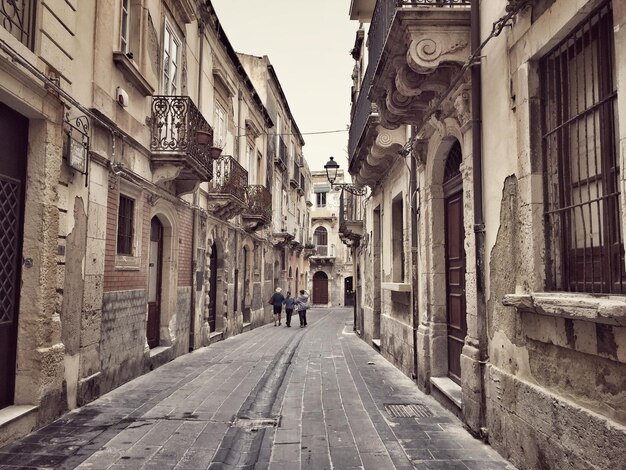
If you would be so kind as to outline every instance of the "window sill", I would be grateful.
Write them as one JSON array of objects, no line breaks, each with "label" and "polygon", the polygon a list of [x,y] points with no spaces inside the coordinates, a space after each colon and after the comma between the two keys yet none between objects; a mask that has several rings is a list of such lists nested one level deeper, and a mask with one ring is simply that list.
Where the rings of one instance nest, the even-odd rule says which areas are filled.
[{"label": "window sill", "polygon": [[131,271],[140,270],[141,266],[141,259],[138,257],[127,256],[123,256],[117,255],[115,259],[115,270],[124,270]]},{"label": "window sill", "polygon": [[381,288],[387,290],[398,292],[411,292],[411,284],[407,283],[381,283]]},{"label": "window sill", "polygon": [[125,53],[120,51],[115,51],[113,54],[113,60],[121,71],[125,78],[130,81],[143,96],[149,96],[153,94],[154,89],[144,77],[133,60],[129,59]]},{"label": "window sill", "polygon": [[502,301],[503,305],[514,307],[518,310],[543,315],[591,322],[610,325],[626,326],[626,297],[608,295],[599,297],[586,294],[564,293],[533,293],[529,294],[510,294],[505,296]]}]

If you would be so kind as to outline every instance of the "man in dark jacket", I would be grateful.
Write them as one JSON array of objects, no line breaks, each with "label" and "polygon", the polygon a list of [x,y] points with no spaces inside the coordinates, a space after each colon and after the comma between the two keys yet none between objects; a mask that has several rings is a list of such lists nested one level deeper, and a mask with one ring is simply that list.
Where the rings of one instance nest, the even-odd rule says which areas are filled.
[{"label": "man in dark jacket", "polygon": [[270,299],[268,303],[273,305],[274,321],[274,326],[281,324],[281,318],[282,306],[285,299],[284,295],[280,292],[283,290],[279,287],[277,287],[274,293]]}]

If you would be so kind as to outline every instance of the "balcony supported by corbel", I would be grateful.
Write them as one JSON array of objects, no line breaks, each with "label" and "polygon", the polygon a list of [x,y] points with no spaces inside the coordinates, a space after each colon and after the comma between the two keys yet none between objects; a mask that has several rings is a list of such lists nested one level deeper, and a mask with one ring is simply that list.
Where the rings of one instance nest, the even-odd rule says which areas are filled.
[{"label": "balcony supported by corbel", "polygon": [[242,214],[242,223],[246,232],[255,232],[269,226],[272,219],[272,196],[269,190],[264,185],[248,185],[245,189],[247,207],[245,209]]},{"label": "balcony supported by corbel", "polygon": [[201,182],[212,180],[212,163],[210,155],[210,149],[213,143],[213,131],[189,96],[153,96],[152,115],[150,120],[151,136],[151,162],[154,183],[172,189],[178,196],[195,191]]},{"label": "balcony supported by corbel", "polygon": [[425,4],[413,4],[396,9],[377,67],[376,79],[373,84],[369,96],[379,110],[381,125],[391,130],[402,125],[415,125],[421,129],[426,117],[432,115],[433,105],[439,105],[445,115],[449,115],[460,109],[464,103],[456,103],[457,88],[463,88],[465,84],[459,78],[463,66],[470,55],[470,15],[469,2],[460,1],[453,8],[444,8]]},{"label": "balcony supported by corbel", "polygon": [[359,187],[368,185],[373,188],[378,182],[389,170],[394,164],[398,157],[398,153],[402,148],[406,142],[407,138],[406,126],[401,126],[394,129],[388,129],[379,124],[368,128],[361,143],[357,148],[357,152],[353,159],[350,170],[353,176],[353,183]]},{"label": "balcony supported by corbel", "polygon": [[228,220],[244,212],[248,207],[246,200],[246,187],[248,183],[248,172],[231,156],[225,155],[218,158],[213,161],[213,180],[209,182],[208,195],[208,210],[215,216],[223,220]]}]

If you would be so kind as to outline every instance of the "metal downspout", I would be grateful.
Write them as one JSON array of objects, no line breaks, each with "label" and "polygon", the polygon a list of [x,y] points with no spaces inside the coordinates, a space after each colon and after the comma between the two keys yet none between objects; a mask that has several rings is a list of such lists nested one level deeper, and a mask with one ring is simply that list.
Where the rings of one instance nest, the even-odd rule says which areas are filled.
[{"label": "metal downspout", "polygon": [[[193,194],[192,217],[192,253],[191,276],[191,298],[190,317],[189,352],[195,348],[195,323],[196,301],[196,275],[198,263],[197,256],[197,246],[198,242],[197,237],[196,230],[198,226],[197,220],[198,216],[198,189]],[[198,73],[197,96],[197,105],[202,115],[202,104],[203,80],[202,80],[205,30],[202,24],[199,29],[199,62]]]},{"label": "metal downspout", "polygon": [[418,253],[419,249],[418,236],[418,210],[417,169],[417,160],[411,151],[410,180],[410,197],[409,201],[411,210],[411,234],[412,256],[412,324],[413,346],[413,380],[418,381],[418,351],[417,334],[419,318],[418,311],[419,306],[418,267]]},{"label": "metal downspout", "polygon": [[[473,184],[474,233],[475,239],[477,297],[477,327],[479,358],[480,392],[480,410],[479,419],[480,433],[485,438],[486,428],[485,364],[487,357],[487,344],[484,259],[485,239],[485,229],[483,207],[482,138],[482,81],[481,60],[478,54],[471,65],[472,137]],[[473,53],[481,48],[480,27],[480,0],[471,0],[471,49]]]}]

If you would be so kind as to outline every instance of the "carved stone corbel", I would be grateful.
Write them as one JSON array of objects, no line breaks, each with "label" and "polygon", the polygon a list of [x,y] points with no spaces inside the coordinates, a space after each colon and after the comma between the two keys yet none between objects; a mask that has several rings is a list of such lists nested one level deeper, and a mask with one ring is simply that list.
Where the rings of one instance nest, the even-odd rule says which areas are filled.
[{"label": "carved stone corbel", "polygon": [[432,32],[430,31],[426,34],[414,34],[407,52],[407,62],[410,68],[418,73],[429,73],[435,70],[440,66],[442,62],[449,62],[464,63],[469,55],[469,38],[467,32]]}]

